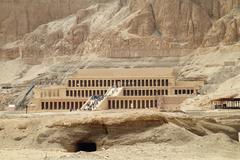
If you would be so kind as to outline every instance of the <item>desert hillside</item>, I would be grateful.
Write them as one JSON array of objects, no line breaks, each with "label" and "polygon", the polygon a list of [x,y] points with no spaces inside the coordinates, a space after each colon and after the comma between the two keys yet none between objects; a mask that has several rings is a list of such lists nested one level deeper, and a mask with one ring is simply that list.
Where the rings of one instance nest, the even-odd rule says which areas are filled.
[{"label": "desert hillside", "polygon": [[[240,0],[0,0],[0,160],[16,159],[23,160],[72,160],[83,159],[104,160],[111,159],[118,160],[127,159],[136,160],[155,159],[171,160],[175,159],[184,160],[237,160],[240,156],[239,136],[240,130],[240,112],[236,110],[211,110],[211,100],[224,97],[240,97]],[[196,96],[186,99],[181,105],[181,111],[175,112],[165,112],[156,109],[89,111],[42,113],[32,113],[26,114],[22,106],[27,106],[33,97],[32,89],[37,85],[49,86],[65,84],[67,77],[84,68],[145,68],[149,67],[172,67],[176,76],[176,81],[187,80],[205,81],[200,91],[196,90]],[[9,111],[12,107],[16,104],[17,108],[16,112]],[[172,88],[171,84],[165,88]],[[94,152],[84,152],[90,150]]]},{"label": "desert hillside", "polygon": [[[196,79],[205,81],[206,85],[202,92],[214,97],[228,95],[237,93],[239,86],[233,82],[237,81],[240,73],[239,67],[240,49],[239,42],[240,26],[240,0],[101,0],[97,1],[89,0],[76,1],[72,0],[26,0],[20,1],[6,0],[0,2],[0,66],[0,85],[11,83],[14,87],[11,91],[1,92],[1,106],[6,105],[21,94],[21,91],[31,83],[44,80],[46,84],[53,83],[61,84],[67,76],[80,68],[117,67],[176,67],[179,79]],[[210,99],[207,95],[195,104],[207,104]]]},{"label": "desert hillside", "polygon": [[143,0],[139,1],[131,0],[116,0],[112,1],[106,0],[95,1],[87,0],[77,1],[65,0],[61,1],[59,0],[35,1],[26,0],[19,2],[8,0],[1,3],[0,31],[1,58],[12,59],[20,57],[28,63],[39,63],[49,56],[57,56],[78,54],[78,55],[94,53],[106,57],[126,57],[167,56],[182,56],[190,53],[195,49],[201,47],[209,47],[223,45],[230,45],[237,42],[240,34],[239,27],[240,23],[239,16],[239,0],[229,0],[225,1],[215,0],[172,0],[168,1],[164,0]]}]

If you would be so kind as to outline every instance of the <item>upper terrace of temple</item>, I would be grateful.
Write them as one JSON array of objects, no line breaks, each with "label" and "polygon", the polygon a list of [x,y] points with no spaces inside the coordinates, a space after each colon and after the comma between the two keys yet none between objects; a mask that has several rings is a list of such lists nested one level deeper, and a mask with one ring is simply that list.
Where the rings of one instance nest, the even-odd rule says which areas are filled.
[{"label": "upper terrace of temple", "polygon": [[170,68],[126,68],[115,68],[111,69],[82,69],[80,70],[76,73],[68,78],[69,79],[82,78],[80,79],[89,78],[111,78],[115,77],[119,78],[138,77],[143,77],[143,74],[145,78],[150,77],[174,77],[175,75],[174,69]]}]

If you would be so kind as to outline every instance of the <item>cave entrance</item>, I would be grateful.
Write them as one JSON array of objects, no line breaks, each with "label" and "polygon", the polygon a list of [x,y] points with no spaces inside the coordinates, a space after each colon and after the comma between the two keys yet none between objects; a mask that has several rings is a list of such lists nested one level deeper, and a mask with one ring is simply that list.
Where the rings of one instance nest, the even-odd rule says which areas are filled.
[{"label": "cave entrance", "polygon": [[76,142],[75,148],[75,152],[83,151],[86,152],[95,152],[97,150],[97,146],[96,143],[90,142],[78,142],[77,144]]}]

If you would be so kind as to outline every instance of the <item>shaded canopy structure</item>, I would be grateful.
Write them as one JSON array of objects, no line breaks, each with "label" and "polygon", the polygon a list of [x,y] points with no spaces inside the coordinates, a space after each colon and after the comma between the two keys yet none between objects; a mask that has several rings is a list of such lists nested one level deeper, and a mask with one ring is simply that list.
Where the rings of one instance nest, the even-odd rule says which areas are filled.
[{"label": "shaded canopy structure", "polygon": [[216,109],[240,109],[240,98],[236,97],[229,97],[227,98],[221,98],[212,100],[211,103],[215,110]]}]

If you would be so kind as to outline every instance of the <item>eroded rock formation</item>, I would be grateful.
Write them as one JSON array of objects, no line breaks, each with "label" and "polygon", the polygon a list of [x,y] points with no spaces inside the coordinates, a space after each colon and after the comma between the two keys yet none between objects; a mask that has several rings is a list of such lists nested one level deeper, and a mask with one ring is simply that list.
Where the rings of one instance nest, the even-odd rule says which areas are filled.
[{"label": "eroded rock formation", "polygon": [[[219,116],[221,115],[206,118],[203,113],[202,117],[197,117],[185,115],[180,113],[170,115],[153,111],[129,111],[125,112],[119,112],[79,113],[63,115],[28,115],[30,116],[20,114],[16,115],[0,115],[0,139],[0,149],[5,148],[21,148],[24,143],[24,148],[35,148],[49,150],[62,150],[70,152],[77,152],[77,145],[80,143],[96,143],[98,150],[106,149],[114,146],[123,145],[133,145],[138,143],[142,144],[151,142],[157,144],[170,144],[182,146],[188,143],[195,143],[194,141],[208,135],[214,136],[215,133],[220,133],[225,134],[229,141],[238,140],[239,121],[237,119],[240,115],[235,115],[229,116],[225,115]],[[7,132],[9,136],[5,136]],[[213,143],[216,143],[215,138]]]},{"label": "eroded rock formation", "polygon": [[[239,27],[240,23],[239,10],[240,0],[234,0],[150,0],[104,0],[98,1],[84,0],[80,1],[66,0],[61,1],[57,0],[40,1],[34,0],[35,1],[26,0],[19,2],[9,0],[1,2],[0,17],[0,45],[2,46],[0,50],[0,58],[11,59],[19,57],[23,58],[25,62],[34,64],[40,63],[46,58],[50,56],[55,56],[79,54],[90,54],[94,53],[106,57],[135,57],[158,56],[181,56],[191,53],[195,48],[218,46],[219,44],[228,45],[238,42],[240,33]],[[16,42],[13,44],[8,44],[11,42]]]}]

